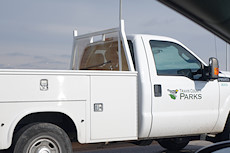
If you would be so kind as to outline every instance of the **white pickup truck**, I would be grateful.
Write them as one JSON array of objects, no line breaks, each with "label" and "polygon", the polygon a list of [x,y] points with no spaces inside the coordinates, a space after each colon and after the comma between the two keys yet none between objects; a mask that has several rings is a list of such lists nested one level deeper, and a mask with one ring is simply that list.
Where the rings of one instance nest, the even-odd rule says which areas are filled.
[{"label": "white pickup truck", "polygon": [[217,59],[211,58],[208,66],[189,49],[179,42],[171,38],[148,35],[125,35],[123,21],[121,27],[78,36],[74,30],[74,40],[71,64],[71,70],[0,70],[0,83],[2,87],[0,91],[0,150],[18,153],[72,153],[71,142],[78,142],[83,144],[122,141],[129,141],[141,145],[148,145],[154,140],[158,141],[160,145],[170,150],[178,150],[186,146],[190,140],[209,138],[213,141],[219,141],[229,139],[230,129],[229,113],[230,109],[230,74],[219,72]]}]

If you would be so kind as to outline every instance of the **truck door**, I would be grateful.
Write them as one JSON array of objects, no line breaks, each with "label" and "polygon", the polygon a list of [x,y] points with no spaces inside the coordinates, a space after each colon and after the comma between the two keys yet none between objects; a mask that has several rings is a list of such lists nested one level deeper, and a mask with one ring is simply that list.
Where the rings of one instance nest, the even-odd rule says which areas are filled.
[{"label": "truck door", "polygon": [[218,115],[219,93],[219,89],[217,80],[205,80],[202,76],[202,67],[204,67],[200,59],[187,49],[181,44],[164,40],[160,41],[159,40],[143,39],[146,47],[146,51],[148,59],[152,85],[152,125],[149,137],[170,136],[175,136],[189,134],[197,134],[211,132],[217,120]]}]

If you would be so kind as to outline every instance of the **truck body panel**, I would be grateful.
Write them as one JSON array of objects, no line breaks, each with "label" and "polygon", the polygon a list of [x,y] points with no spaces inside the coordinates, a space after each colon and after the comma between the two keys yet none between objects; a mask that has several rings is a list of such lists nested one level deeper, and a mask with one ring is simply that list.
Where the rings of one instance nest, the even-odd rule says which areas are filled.
[{"label": "truck body panel", "polygon": [[[65,114],[71,118],[76,126],[78,141],[82,143],[114,141],[132,139],[137,139],[137,101],[136,72],[103,72],[93,71],[89,72],[85,71],[60,71],[22,70],[2,70],[0,74],[1,84],[8,88],[1,88],[0,111],[3,114],[0,118],[1,123],[0,132],[1,139],[0,148],[5,149],[9,147],[12,141],[13,133],[17,124],[26,116],[36,113],[49,112],[57,112]],[[103,111],[99,112],[95,112],[94,103],[103,103]],[[48,88],[43,90],[41,83],[42,80],[46,80],[47,84],[42,84]],[[126,110],[127,105],[130,109],[127,114]],[[102,82],[106,82],[106,85],[102,84]],[[116,83],[115,83],[111,80],[116,80]],[[107,135],[108,133],[112,133],[112,135]]]},{"label": "truck body panel", "polygon": [[150,133],[152,121],[152,106],[151,101],[153,90],[150,82],[149,65],[147,56],[145,52],[145,48],[141,37],[131,35],[127,36],[127,37],[133,47],[132,46],[133,50],[134,57],[133,61],[135,61],[135,67],[138,72],[138,137],[141,138],[148,138]]},{"label": "truck body panel", "polygon": [[136,86],[135,81],[136,83],[136,77],[115,76],[111,77],[105,76],[91,76],[91,108],[93,108],[95,103],[103,103],[103,112],[96,112],[91,109],[91,140],[111,139],[111,138],[115,139],[119,138],[120,139],[124,138],[136,139],[137,137],[137,95]]}]

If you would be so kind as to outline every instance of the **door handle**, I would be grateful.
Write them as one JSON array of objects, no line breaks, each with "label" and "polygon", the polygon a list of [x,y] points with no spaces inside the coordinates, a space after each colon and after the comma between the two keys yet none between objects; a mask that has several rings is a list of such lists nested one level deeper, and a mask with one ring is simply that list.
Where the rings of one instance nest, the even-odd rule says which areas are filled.
[{"label": "door handle", "polygon": [[161,97],[162,95],[162,89],[161,85],[157,84],[155,85],[154,86],[154,96],[157,97]]}]

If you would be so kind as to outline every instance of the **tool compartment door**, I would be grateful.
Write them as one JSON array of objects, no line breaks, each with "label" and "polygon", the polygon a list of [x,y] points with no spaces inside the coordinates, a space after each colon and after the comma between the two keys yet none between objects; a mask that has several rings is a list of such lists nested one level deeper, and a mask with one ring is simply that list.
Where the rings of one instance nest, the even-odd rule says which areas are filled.
[{"label": "tool compartment door", "polygon": [[136,73],[133,75],[128,75],[124,74],[130,72],[112,72],[115,73],[119,73],[119,75],[115,74],[116,75],[96,76],[91,76],[91,141],[99,140],[112,141],[121,140],[136,139],[137,135],[137,100]]}]

